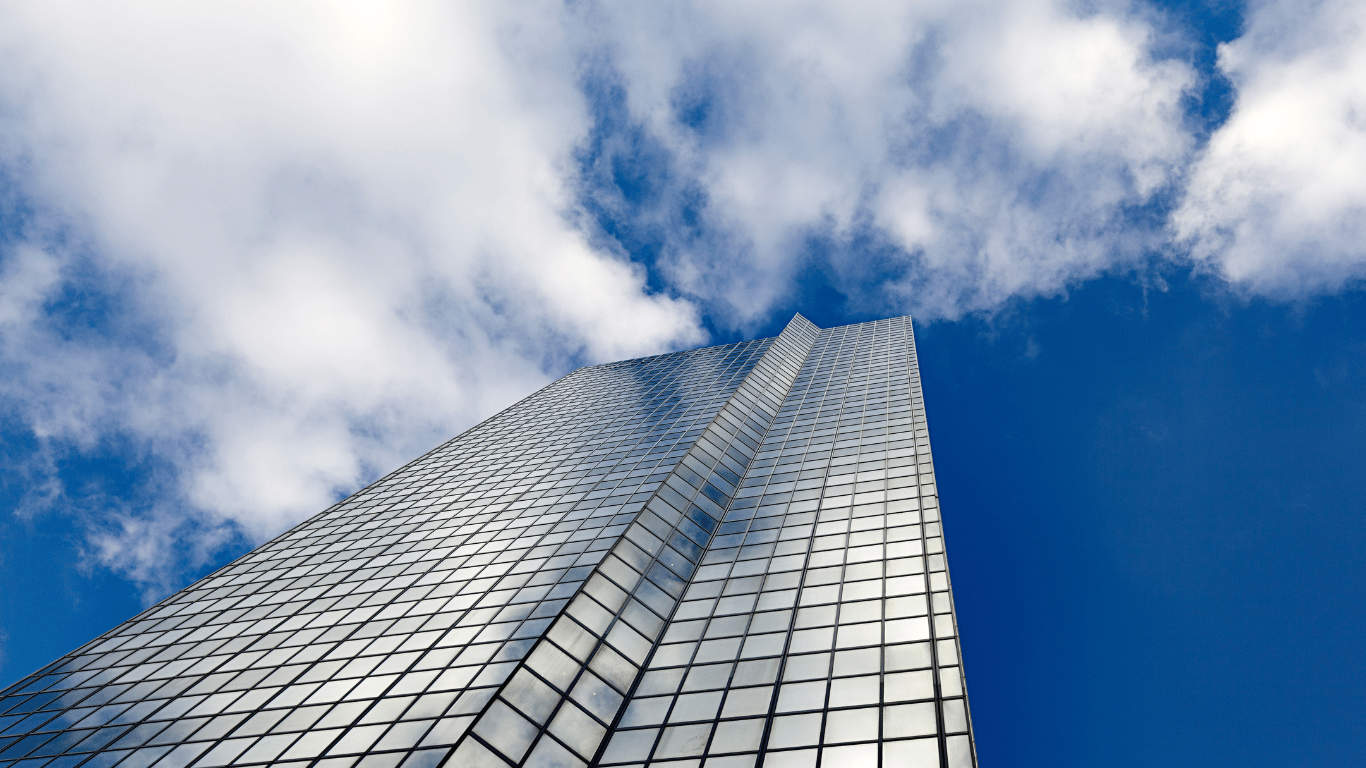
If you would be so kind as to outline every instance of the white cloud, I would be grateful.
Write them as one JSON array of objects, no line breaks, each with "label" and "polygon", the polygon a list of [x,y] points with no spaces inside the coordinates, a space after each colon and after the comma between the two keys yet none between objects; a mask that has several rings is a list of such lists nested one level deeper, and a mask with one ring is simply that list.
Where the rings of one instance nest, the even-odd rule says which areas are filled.
[{"label": "white cloud", "polygon": [[[234,527],[257,540],[328,504],[333,494],[415,455],[562,372],[572,359],[617,359],[700,342],[703,337],[690,304],[645,294],[641,271],[591,246],[571,222],[563,165],[587,126],[582,97],[569,77],[574,56],[560,41],[554,3],[524,5],[515,17],[491,3],[8,3],[0,18],[0,94],[4,163],[36,212],[28,223],[27,242],[5,254],[0,304],[0,348],[11,377],[0,388],[6,402],[42,439],[94,447],[116,435],[171,466],[174,478],[137,505],[111,500],[95,511],[94,557],[152,585],[174,576],[173,543],[187,536],[208,546]],[[74,292],[112,293],[120,315],[143,331],[70,335],[49,312]]]},{"label": "white cloud", "polygon": [[[1153,17],[1127,4],[1050,1],[554,3],[137,3],[15,0],[0,7],[0,166],[29,213],[0,267],[0,401],[49,446],[102,450],[117,438],[156,469],[134,500],[72,494],[98,524],[90,542],[93,558],[152,585],[176,577],[165,556],[188,541],[191,560],[236,531],[259,540],[545,382],[576,360],[616,359],[701,343],[697,306],[723,325],[752,328],[792,294],[800,271],[815,263],[861,312],[950,317],[1022,296],[1047,295],[1171,248],[1173,231],[1232,280],[1265,292],[1330,288],[1359,274],[1365,157],[1361,12],[1347,4],[1254,7],[1247,36],[1221,49],[1221,65],[1238,86],[1238,109],[1200,156],[1181,101],[1202,85]],[[592,220],[600,209],[660,248],[652,279],[688,298],[658,296]],[[1190,183],[1173,225],[1134,213]],[[638,194],[624,196],[614,186],[635,172]]]},{"label": "white cloud", "polygon": [[[1154,233],[1125,231],[1124,213],[1167,185],[1191,151],[1192,139],[1182,125],[1181,98],[1196,78],[1184,63],[1156,58],[1154,32],[1146,19],[1104,9],[1084,16],[1062,2],[672,3],[665,12],[637,4],[596,4],[585,25],[612,52],[632,113],[676,158],[680,189],[702,189],[713,237],[672,243],[672,265],[678,282],[743,324],[791,289],[795,254],[814,230],[836,243],[870,233],[892,245],[891,267],[904,275],[881,286],[883,308],[937,316],[994,306],[1011,296],[1049,293],[1131,258]],[[858,257],[833,259],[855,284],[867,274]]]},{"label": "white cloud", "polygon": [[1298,296],[1339,287],[1366,276],[1366,8],[1357,2],[1271,2],[1253,6],[1244,36],[1219,48],[1219,66],[1236,87],[1236,107],[1227,122],[1218,129],[1193,168],[1184,204],[1172,219],[1177,234],[1192,244],[1194,255],[1244,289],[1280,296]]}]

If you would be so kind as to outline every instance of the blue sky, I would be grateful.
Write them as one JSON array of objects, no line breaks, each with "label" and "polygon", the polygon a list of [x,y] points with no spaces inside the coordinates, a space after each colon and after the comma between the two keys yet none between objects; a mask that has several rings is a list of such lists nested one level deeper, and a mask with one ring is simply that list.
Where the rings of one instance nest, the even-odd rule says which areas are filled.
[{"label": "blue sky", "polygon": [[1361,705],[1366,683],[1361,457],[1366,456],[1366,68],[1366,15],[1356,3],[673,3],[393,4],[381,10],[331,2],[222,7],[11,2],[0,15],[0,685],[18,678],[577,365],[775,334],[797,310],[821,326],[914,314],[980,754],[985,762],[1018,765],[1358,765],[1366,751]]}]

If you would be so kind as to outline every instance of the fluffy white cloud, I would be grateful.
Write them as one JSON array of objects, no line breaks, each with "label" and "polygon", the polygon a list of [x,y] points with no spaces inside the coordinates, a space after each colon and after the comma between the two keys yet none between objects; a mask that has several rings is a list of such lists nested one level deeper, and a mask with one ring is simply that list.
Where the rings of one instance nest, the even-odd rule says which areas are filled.
[{"label": "fluffy white cloud", "polygon": [[1366,6],[1351,1],[1255,4],[1244,36],[1219,48],[1219,66],[1236,88],[1236,107],[1226,123],[1219,128],[1193,168],[1184,204],[1172,219],[1178,235],[1193,245],[1193,253],[1229,280],[1249,290],[1281,296],[1301,296],[1314,291],[1335,289],[1366,276]]},{"label": "fluffy white cloud", "polygon": [[[43,439],[94,447],[114,436],[170,467],[171,476],[139,501],[101,500],[94,555],[150,583],[167,577],[172,542],[187,537],[207,548],[234,528],[257,540],[328,504],[333,494],[417,454],[559,374],[574,360],[620,359],[702,341],[691,305],[645,292],[641,270],[592,246],[572,221],[564,164],[588,124],[553,2],[522,5],[515,16],[493,3],[183,3],[15,2],[0,13],[0,95],[5,169],[32,209],[21,245],[4,254],[0,321],[4,403]],[[110,312],[137,327],[73,335],[57,315],[97,293],[118,306]]]},{"label": "fluffy white cloud", "polygon": [[[677,159],[674,180],[684,200],[699,189],[711,237],[671,242],[670,261],[676,281],[741,323],[766,310],[769,300],[789,291],[798,255],[812,236],[823,238],[837,252],[852,238],[885,239],[887,263],[876,268],[896,274],[877,287],[882,309],[940,316],[996,305],[1011,296],[1051,292],[1121,262],[1142,249],[1153,232],[1130,232],[1123,214],[1166,186],[1190,153],[1193,141],[1182,125],[1182,96],[1195,81],[1188,65],[1155,56],[1152,27],[1145,19],[1106,9],[1082,15],[1066,3],[1035,0],[1028,2],[670,3],[663,12],[648,4],[591,5],[585,25],[616,66],[631,114]],[[830,260],[854,292],[868,275],[867,255],[836,256]]]}]

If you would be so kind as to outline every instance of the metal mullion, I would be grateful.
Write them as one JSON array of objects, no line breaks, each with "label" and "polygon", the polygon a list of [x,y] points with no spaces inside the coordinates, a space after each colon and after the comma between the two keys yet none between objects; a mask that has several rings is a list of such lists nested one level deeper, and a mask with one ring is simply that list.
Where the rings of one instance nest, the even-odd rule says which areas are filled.
[{"label": "metal mullion", "polygon": [[[766,760],[768,742],[771,732],[774,719],[777,715],[775,709],[790,652],[792,635],[796,631],[795,627],[796,617],[800,608],[798,602],[794,599],[793,617],[789,625],[783,651],[780,657],[774,685],[763,730],[761,734],[759,750],[756,763],[756,768],[762,766]],[[813,526],[812,535],[807,539],[806,558],[802,570],[802,574],[796,591],[798,600],[804,587],[809,567],[810,557],[814,551],[815,533],[815,526],[819,521],[819,503],[816,512],[816,522]],[[824,409],[831,388],[835,380],[833,368],[830,376],[827,380],[820,397],[820,408],[817,413],[818,419],[820,414]],[[830,351],[828,343],[813,368],[813,379]],[[835,357],[837,358],[839,350],[844,348],[849,339],[842,337],[835,351]],[[831,446],[830,450],[833,456],[835,437],[838,433],[838,420],[834,432],[831,436]],[[827,462],[826,475],[822,481],[822,495],[828,478],[828,469],[829,465]],[[814,438],[814,427],[812,437],[808,438],[808,447]],[[808,392],[803,398],[802,403],[812,394]],[[827,671],[827,679],[831,672]],[[823,735],[824,722],[821,729]]]},{"label": "metal mullion", "polygon": [[[626,603],[623,601],[623,608],[614,613],[612,622],[604,630],[600,637],[589,629],[589,634],[595,637],[597,641],[594,645],[591,651],[586,654],[587,658],[581,662],[578,671],[567,685],[565,690],[560,700],[547,718],[544,725],[538,725],[537,735],[532,741],[533,745],[548,732],[549,726],[560,709],[565,705],[565,701],[570,700],[570,692],[588,669],[594,655],[606,642],[606,635],[617,622],[621,620],[621,615],[620,610],[624,610]],[[655,639],[650,653],[646,658],[645,663],[640,666],[635,680],[623,701],[623,707],[619,709],[618,713],[613,719],[612,723],[608,724],[602,743],[600,743],[593,757],[594,761],[600,759],[602,754],[605,749],[608,742],[608,738],[615,729],[621,717],[625,710],[625,705],[638,686],[640,680],[643,676],[644,670],[647,669],[649,660],[653,657],[654,652],[660,644],[659,639]],[[515,669],[497,688],[495,692],[475,716],[470,728],[461,739],[472,738],[489,748],[493,750],[497,755],[502,753],[494,748],[477,735],[474,731],[474,725],[480,722],[492,706],[495,701],[499,699],[501,692],[506,686],[511,677],[517,673]],[[585,578],[582,583],[573,595],[569,596],[566,606],[581,594],[584,593],[584,585],[586,585],[589,579]],[[726,398],[727,404],[738,389],[743,385],[744,379],[742,379],[740,384],[732,391],[730,396]],[[636,586],[628,593],[628,599],[633,596],[639,588],[640,583],[638,580]],[[517,669],[526,668],[525,657],[519,661]],[[550,638],[543,636],[538,639],[538,644],[541,642],[553,642]],[[679,598],[675,600],[673,611],[670,613],[676,612],[678,604],[681,602],[681,594]],[[640,572],[640,580],[646,580],[645,572]],[[568,614],[562,611],[556,618],[560,619]],[[590,570],[590,576],[598,570],[596,564],[591,572]],[[718,414],[724,408],[724,404],[716,410]],[[658,557],[653,557],[651,563],[658,562]],[[578,661],[572,654],[567,654],[572,658]],[[664,626],[667,627],[668,622],[667,618]],[[660,545],[662,546],[668,542],[665,542]],[[749,378],[747,373],[745,378]],[[582,528],[582,522],[579,527]],[[648,571],[648,565],[645,570]],[[693,441],[695,446],[696,440]]]},{"label": "metal mullion", "polygon": [[[857,494],[859,458],[853,462],[854,474],[853,489],[850,494],[850,503],[845,535],[844,549],[845,555],[841,563],[841,577],[839,594],[835,603],[835,613],[830,653],[831,659],[826,678],[826,691],[824,701],[820,741],[819,739],[816,768],[822,768],[824,761],[824,737],[828,718],[830,689],[833,681],[833,666],[836,649],[836,641],[839,634],[839,618],[842,611],[842,602],[847,575],[848,564],[847,560],[852,534],[854,498]],[[858,451],[853,455],[860,458],[863,454],[862,440],[863,418],[863,408],[861,407],[859,417]],[[865,375],[862,402],[866,404],[869,388]]]},{"label": "metal mullion", "polygon": [[[677,612],[686,594],[686,587],[675,600],[669,615],[665,620],[661,633],[657,638],[652,641],[651,649],[646,658],[639,668],[636,677],[627,693],[622,706],[614,717],[612,722],[609,726],[607,735],[599,745],[590,764],[600,761],[609,743],[609,739],[607,737],[616,732],[622,717],[623,717],[630,700],[638,689],[640,683],[649,667],[649,663],[654,657],[660,647],[661,647],[664,635]],[[775,337],[774,342],[769,345],[756,363],[725,400],[708,423],[707,427],[711,426],[719,415],[732,400],[759,366],[763,359],[778,341]],[[665,715],[665,720],[660,725],[659,730],[651,747],[650,754],[656,749],[664,731],[668,718],[677,702],[678,692],[677,690],[674,695],[674,701],[670,703],[668,710]],[[700,567],[709,549],[714,536],[709,536],[708,541],[708,546],[703,548],[702,553],[698,556],[697,567]],[[721,447],[723,456],[729,449],[735,446],[739,433],[737,429],[736,436],[731,437],[728,441],[726,445]],[[689,663],[684,667],[690,670],[703,640],[699,638],[697,646],[693,651]],[[728,510],[734,499],[733,495],[727,496],[727,502],[723,510],[722,517],[724,520],[724,510]],[[756,450],[750,457],[746,465],[746,471],[748,471],[749,465],[753,463],[754,459],[758,452],[758,445],[756,445]],[[709,467],[709,472],[714,472],[716,466],[720,464],[722,457],[717,457],[717,464]],[[696,573],[696,568],[686,581],[689,586]],[[693,497],[702,492],[700,486],[694,493]],[[700,477],[701,481],[704,485],[708,478],[706,477]],[[680,512],[686,520],[686,510]],[[667,546],[667,541],[662,541],[661,546]],[[772,423],[770,419],[769,426],[765,428],[765,434]],[[708,617],[708,627],[710,624],[710,620],[715,617]],[[657,557],[652,559],[652,562],[658,562]],[[810,349],[808,346],[806,354],[809,354]],[[642,573],[641,577],[643,580],[646,576]],[[756,378],[756,386],[761,386],[757,382]],[[780,400],[779,409],[774,410],[780,410],[781,404]],[[702,430],[705,434],[706,427]],[[800,373],[800,365],[797,372]],[[759,443],[762,444],[762,437]],[[722,522],[723,521],[718,521],[718,525]],[[779,354],[785,354],[780,351]],[[776,418],[776,412],[773,417]],[[771,374],[768,378],[772,378]],[[634,595],[634,591],[630,594]]]},{"label": "metal mullion", "polygon": [[[756,594],[754,607],[749,610],[748,619],[746,623],[746,630],[742,637],[747,638],[749,634],[749,628],[752,626],[754,617],[757,613],[759,595],[762,594],[763,588],[762,582]],[[733,666],[723,689],[725,695],[722,702],[728,699],[732,688],[736,670],[741,662],[738,656]],[[715,728],[708,737],[704,749],[704,756],[708,753],[715,737]],[[714,722],[720,724],[722,716],[719,709]],[[752,527],[752,523],[754,518],[750,518],[750,522],[746,529],[746,536]],[[770,553],[767,558],[767,562],[771,563],[775,555]],[[775,677],[774,686],[775,696],[779,681]],[[766,581],[768,572],[765,568],[764,576]],[[688,669],[691,670],[693,664],[689,663]],[[789,636],[790,638],[791,625],[789,625]],[[763,732],[761,732],[761,746],[762,742]],[[743,641],[740,649],[743,650]],[[770,701],[770,709],[772,705],[772,701]],[[740,562],[737,558],[736,563]],[[671,704],[670,710],[673,709]],[[766,431],[765,437],[768,435]],[[785,518],[786,513],[783,514]],[[710,618],[708,622],[710,625]],[[775,550],[776,553],[776,545]],[[738,551],[737,556],[738,559]]]},{"label": "metal mullion", "polygon": [[[885,650],[887,646],[886,629],[886,609],[887,595],[886,591],[888,552],[887,532],[888,528],[887,517],[887,497],[889,480],[887,476],[889,469],[886,465],[889,459],[884,458],[883,479],[882,544],[883,548],[881,580],[883,584],[879,619],[880,623],[880,636],[878,648],[878,697],[876,713],[877,721],[876,755],[875,764],[881,768],[882,764],[882,746],[885,737],[883,732],[885,717]],[[888,368],[888,378],[886,390],[889,393],[883,411],[883,422],[887,421],[886,414],[890,407],[891,377],[891,367],[889,359]],[[890,435],[884,434],[883,438],[884,448],[882,452],[886,453]]]},{"label": "metal mullion", "polygon": [[[773,702],[777,694],[778,689],[781,684],[781,672],[786,655],[785,650],[779,657],[779,670],[776,674],[773,686],[774,691],[771,695],[769,707],[769,714],[765,718],[765,727],[761,733],[760,747],[762,752],[763,743],[768,731],[768,726],[771,721]],[[755,607],[750,610],[747,626],[746,637],[748,634],[748,627],[752,625],[753,619],[757,612],[758,594],[762,594],[762,584],[759,591],[756,595]],[[728,698],[732,685],[736,668],[732,668],[731,674],[728,678],[725,690]],[[791,634],[793,630],[793,624],[789,621],[789,626],[787,631],[788,639],[784,646],[785,649],[790,642]],[[708,738],[704,751],[710,749],[710,746],[715,736],[715,730]],[[746,535],[751,529],[754,518],[752,516],[746,528]],[[765,482],[765,491],[771,483],[771,473],[770,480]],[[771,553],[767,559],[771,563],[775,555]],[[807,553],[809,556],[811,544],[807,544]],[[719,713],[715,722],[721,722],[721,717]],[[764,574],[766,580],[769,573],[766,568]],[[790,513],[784,512],[784,519]],[[738,667],[739,663],[738,658],[735,667]],[[803,395],[803,402],[804,402],[807,395]],[[794,607],[794,617],[793,621],[795,621],[795,604]],[[763,437],[766,439],[768,430]],[[797,590],[800,595],[800,585]],[[805,565],[802,572],[805,573]],[[797,373],[800,375],[800,368]],[[762,498],[762,492],[759,497]],[[780,402],[780,410],[782,405]],[[738,558],[735,562],[739,562]],[[784,445],[787,445],[785,440]]]},{"label": "metal mullion", "polygon": [[[826,690],[823,698],[822,715],[820,734],[817,744],[817,754],[816,767],[821,768],[823,761],[824,739],[829,703],[830,689],[833,677],[833,667],[836,642],[839,632],[839,617],[841,610],[841,600],[843,593],[846,563],[842,563],[840,587],[835,604],[835,613],[831,636],[830,661],[825,680]],[[846,561],[849,547],[847,531],[844,549]],[[850,515],[852,521],[852,505]]]},{"label": "metal mullion", "polygon": [[[558,702],[547,717],[544,724],[537,724],[537,736],[532,739],[532,745],[536,743],[548,733],[550,724],[566,702],[571,700],[570,693],[576,684],[589,669],[589,665],[597,651],[606,643],[605,635],[620,618],[620,612],[614,614],[613,620],[601,637],[584,626],[584,630],[597,639],[591,650],[586,654],[587,659],[581,662],[566,649],[561,648],[552,640],[544,635],[537,638],[537,643],[533,645],[531,650],[521,659],[517,661],[517,667],[505,678],[503,682],[498,684],[494,692],[483,706],[474,716],[469,729],[452,747],[451,755],[463,739],[474,738],[497,755],[503,753],[490,745],[474,732],[474,726],[479,723],[496,701],[501,698],[501,694],[511,679],[520,670],[526,669],[534,673],[532,669],[525,664],[526,660],[540,643],[549,642],[554,647],[559,650],[579,664],[578,670],[570,682],[566,684],[565,689]],[[565,610],[580,594],[584,594],[584,588],[592,574],[596,572],[596,565],[589,578],[585,578],[579,588],[566,600]],[[555,617],[556,621],[567,616],[578,625],[578,620],[568,614],[563,608]],[[519,766],[525,760],[526,754],[518,762]],[[443,760],[442,765],[450,757],[447,755]],[[507,706],[512,706],[510,702],[505,702]],[[555,690],[555,686],[551,685],[552,690]],[[609,735],[611,730],[609,725],[608,731]],[[628,593],[628,600],[630,595],[635,593]],[[468,688],[464,690],[472,690]]]},{"label": "metal mullion", "polygon": [[[770,698],[769,712],[765,719],[765,725],[761,733],[759,748],[759,760],[762,761],[762,756],[764,753],[764,747],[771,726],[772,718],[772,709],[774,705],[774,698]],[[652,648],[646,663],[642,668],[642,674],[638,676],[628,696],[628,700],[633,696],[639,685],[640,681],[643,677],[643,671],[648,668],[649,661],[653,659],[654,655],[662,644],[662,635],[661,641],[657,641]],[[671,704],[663,722],[660,726],[660,731],[655,740],[651,748],[651,755],[658,744],[659,740],[662,736],[663,731],[666,726],[668,715],[672,713],[673,708],[676,704],[677,698],[681,693],[681,688],[682,680],[680,680],[680,691],[675,692],[675,699]],[[779,686],[781,682],[782,671],[786,656],[786,652],[779,656],[779,667],[775,678],[772,697],[776,697]],[[797,367],[797,371],[792,378],[793,382],[800,375],[806,361],[809,357],[811,350],[819,339],[819,331],[816,337],[812,342],[812,346],[808,347],[806,352],[807,358],[804,358],[802,364]],[[675,604],[674,609],[665,625],[667,629],[668,624],[672,623],[675,614],[683,601],[681,598]],[[762,593],[762,583],[759,591],[756,595],[755,608],[750,611],[750,620],[747,624],[747,630],[750,625],[756,612],[758,599],[758,594]],[[693,654],[688,663],[684,668],[690,671],[695,663],[697,649],[694,649]],[[725,689],[725,695],[729,696],[730,684],[734,677],[735,672],[735,668],[733,667]],[[622,716],[624,716],[625,709],[623,708],[614,721],[611,730],[616,730]],[[706,754],[706,750],[709,749],[715,734],[714,728],[713,731],[708,737],[707,743],[704,746],[704,755]],[[789,622],[787,642],[784,645],[785,650],[790,643],[791,633],[793,631],[792,624]],[[771,421],[766,429],[765,433],[760,441],[760,446],[773,426]],[[600,760],[606,745],[599,748],[598,755],[595,755],[595,761]],[[699,560],[699,565],[705,558],[707,551],[710,551],[710,540],[709,545],[704,551]],[[746,473],[741,478],[742,482],[754,460],[752,457],[746,467]],[[784,401],[780,401],[774,415],[775,421],[777,417],[776,411],[781,411]],[[726,511],[730,510],[731,506],[734,502],[734,497],[731,497],[731,501],[727,504]],[[746,536],[752,526],[753,518],[751,516],[749,525],[746,528]],[[720,723],[720,714],[718,710],[718,714],[715,722]],[[788,389],[789,395],[791,390],[791,382],[789,382]],[[765,481],[765,490],[771,481]],[[738,557],[739,553],[737,550],[737,558],[734,562],[739,562]],[[770,563],[774,555],[769,554]],[[805,566],[803,569],[803,582],[805,574]],[[803,403],[808,395],[803,395]],[[743,550],[743,540],[739,549]],[[800,594],[800,584],[797,589],[798,594]],[[739,662],[738,657],[735,666],[738,667]],[[809,556],[810,548],[809,543],[807,549]],[[713,616],[708,619],[708,626]],[[794,606],[794,620],[795,618],[795,604]],[[699,639],[699,648],[702,641]],[[765,579],[768,573],[765,572]],[[761,499],[763,494],[759,494]],[[758,450],[754,455],[757,456]]]}]

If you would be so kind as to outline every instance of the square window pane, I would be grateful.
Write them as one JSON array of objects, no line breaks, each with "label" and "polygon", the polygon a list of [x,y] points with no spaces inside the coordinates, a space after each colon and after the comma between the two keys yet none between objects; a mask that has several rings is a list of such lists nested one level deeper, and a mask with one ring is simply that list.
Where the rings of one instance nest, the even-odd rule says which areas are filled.
[{"label": "square window pane", "polygon": [[889,739],[933,735],[937,732],[934,702],[919,703],[890,706],[884,708],[883,737]]},{"label": "square window pane", "polygon": [[880,691],[880,678],[876,675],[837,679],[830,682],[830,692],[829,707],[839,707],[875,704],[879,703]]},{"label": "square window pane", "polygon": [[663,670],[651,670],[643,676],[636,692],[637,696],[646,696],[664,694],[671,694],[677,691],[684,676],[685,670],[676,668]]},{"label": "square window pane", "polygon": [[621,727],[631,727],[649,725],[655,725],[663,723],[669,707],[673,700],[673,696],[659,696],[632,700],[625,713],[620,724]]},{"label": "square window pane", "polygon": [[700,724],[665,728],[655,751],[655,759],[698,756],[702,754],[713,727],[711,723]]},{"label": "square window pane", "polygon": [[[773,689],[772,685],[752,688],[732,688],[726,697],[724,707],[721,713],[722,717],[739,717],[767,714],[772,697]],[[726,751],[744,751],[738,749]]]},{"label": "square window pane", "polygon": [[817,654],[801,655],[788,657],[783,676],[784,681],[795,681],[820,678],[819,679],[827,678],[830,667],[830,653],[818,653]]},{"label": "square window pane", "polygon": [[847,746],[827,747],[822,750],[822,764],[844,768],[878,768],[878,744],[861,744]]},{"label": "square window pane", "polygon": [[738,663],[731,681],[732,686],[739,686],[760,685],[773,683],[776,679],[780,659],[774,658],[769,659],[751,660],[742,661]]},{"label": "square window pane", "polygon": [[937,768],[941,765],[937,738],[926,738],[906,741],[891,741],[883,743],[883,768]]},{"label": "square window pane", "polygon": [[885,676],[885,701],[901,701],[933,698],[934,694],[932,671],[928,670],[921,671],[889,673]]},{"label": "square window pane", "polygon": [[925,668],[931,666],[931,655],[929,643],[916,643],[904,645],[888,645],[884,650],[887,670],[892,671]]},{"label": "square window pane", "polygon": [[768,744],[769,749],[815,745],[819,738],[823,714],[819,713],[781,716],[773,718]]},{"label": "square window pane", "polygon": [[[736,752],[747,752],[757,750],[763,732],[764,720],[760,718],[744,720],[729,721],[718,724],[708,754]],[[719,762],[709,758],[708,766]]]},{"label": "square window pane", "polygon": [[723,691],[711,691],[701,693],[683,694],[678,697],[669,718],[670,723],[714,719],[720,704],[723,695]]},{"label": "square window pane", "polygon": [[687,676],[683,685],[683,691],[695,691],[720,688],[724,688],[729,680],[734,665],[729,663],[702,665],[692,667]]},{"label": "square window pane", "polygon": [[822,709],[825,707],[826,681],[822,680],[800,683],[785,683],[780,687],[776,711],[781,712]]}]

